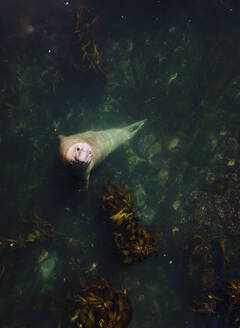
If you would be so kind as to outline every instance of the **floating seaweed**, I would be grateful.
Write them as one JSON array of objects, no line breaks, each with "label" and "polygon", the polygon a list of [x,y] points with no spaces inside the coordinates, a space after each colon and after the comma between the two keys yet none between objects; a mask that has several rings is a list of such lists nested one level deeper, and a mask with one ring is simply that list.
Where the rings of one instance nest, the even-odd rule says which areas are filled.
[{"label": "floating seaweed", "polygon": [[6,273],[10,277],[14,270],[11,269],[17,264],[11,262],[11,258],[12,257],[8,256],[9,252],[19,251],[24,248],[29,247],[35,244],[51,243],[51,245],[60,246],[64,243],[68,245],[78,245],[79,241],[68,237],[64,234],[56,232],[55,228],[53,224],[40,218],[36,212],[31,219],[26,221],[24,225],[25,228],[23,233],[19,233],[17,237],[12,238],[8,238],[0,237],[0,253],[1,257],[0,272],[0,279],[4,277],[5,278]]},{"label": "floating seaweed", "polygon": [[[188,276],[191,280],[195,275],[199,277],[204,273],[204,276],[200,278],[202,278],[202,283],[204,280],[203,286],[205,289],[206,285],[210,286],[206,282],[206,272],[214,270],[218,266],[217,259],[221,258],[224,259],[224,256],[220,256],[223,249],[221,248],[222,242],[220,241],[210,242],[201,236],[196,234],[192,236],[192,239],[190,243],[189,249],[190,253],[188,258],[188,262],[187,266]],[[222,260],[221,263],[222,265]]]},{"label": "floating seaweed", "polygon": [[95,12],[83,3],[82,3],[77,7],[76,14],[76,20],[75,33],[77,37],[76,44],[80,44],[80,48],[82,57],[82,61],[88,63],[88,69],[92,69],[97,72],[101,72],[107,74],[103,66],[101,58],[101,52],[98,45],[96,40],[95,25],[99,19],[99,15],[93,13]]},{"label": "floating seaweed", "polygon": [[0,119],[5,119],[12,116],[13,112],[17,110],[19,106],[20,96],[19,90],[13,86],[5,88],[0,88]]},{"label": "floating seaweed", "polygon": [[224,322],[224,327],[228,327],[239,328],[240,314],[240,280],[226,279],[228,273],[227,266],[229,263],[229,259],[225,244],[227,239],[208,240],[200,235],[193,235],[192,240],[186,248],[188,255],[185,252],[185,256],[187,259],[187,271],[185,281],[189,295],[191,299],[191,308],[193,312],[207,315],[214,318],[222,318]]},{"label": "floating seaweed", "polygon": [[60,71],[57,70],[53,72],[51,76],[52,89],[54,94],[56,93],[56,88],[59,83],[63,81],[63,77]]},{"label": "floating seaweed", "polygon": [[[33,299],[31,304],[26,308],[20,301],[25,294],[19,296],[15,311],[17,311],[18,319],[24,317],[26,311],[32,311],[37,316],[43,313],[53,314],[58,322],[58,327],[62,327],[66,325],[71,325],[75,327],[89,328],[93,328],[97,327],[102,328],[126,328],[131,320],[132,309],[126,290],[122,290],[109,286],[106,281],[95,273],[92,273],[90,277],[88,272],[88,280],[81,276],[79,266],[72,266],[69,261],[66,272],[58,272],[57,277],[57,281],[58,287],[55,293],[52,289],[50,295],[49,292],[40,294],[39,297]],[[8,282],[7,286],[11,285],[15,287],[18,268],[24,261],[23,257],[27,248],[33,245],[48,242],[52,245],[70,241],[64,234],[57,233],[53,224],[47,221],[43,220],[35,213],[31,219],[24,222],[25,227],[28,231],[21,234],[14,238],[0,238],[0,249],[1,253],[0,272],[0,281]],[[31,325],[31,320],[29,317],[29,325]],[[13,260],[18,257],[18,261]]]},{"label": "floating seaweed", "polygon": [[8,237],[0,237],[0,281],[8,282],[10,286],[15,284],[15,281],[18,275],[19,269],[24,262],[25,254],[27,254],[26,248],[29,249],[37,246],[38,247],[53,245],[56,247],[62,247],[63,244],[67,245],[72,244],[77,245],[79,241],[74,241],[70,238],[63,234],[56,232],[55,228],[53,224],[40,218],[36,212],[32,217],[23,224],[24,228],[18,235],[10,238]]},{"label": "floating seaweed", "polygon": [[194,312],[211,314],[217,314],[217,304],[223,300],[224,299],[217,296],[210,292],[209,292],[206,297],[205,297],[201,300],[197,302],[195,302],[192,308],[193,313]]},{"label": "floating seaweed", "polygon": [[97,327],[102,328],[126,328],[131,320],[132,310],[129,298],[125,289],[123,291],[110,286],[105,279],[97,274],[93,274],[86,279],[85,277],[77,277],[77,279],[73,278],[72,276],[64,279],[65,291],[65,296],[57,302],[53,302],[52,305],[53,313],[57,314],[59,319],[59,314],[63,314],[59,322],[59,326],[61,327],[62,323],[69,323],[76,327],[89,328],[93,328]]},{"label": "floating seaweed", "polygon": [[221,317],[224,323],[224,327],[228,327],[239,328],[240,326],[240,280],[232,279],[228,279],[221,282],[221,287],[219,287],[207,292],[200,300],[194,302],[192,309],[193,312],[202,313]]},{"label": "floating seaweed", "polygon": [[150,256],[158,253],[158,252],[154,244],[154,240],[152,234],[145,228],[139,224],[138,219],[134,211],[134,207],[132,201],[131,192],[116,183],[112,182],[111,183],[107,182],[105,185],[106,192],[103,197],[103,207],[109,216],[108,220],[111,224],[113,228],[114,241],[119,253],[123,256],[123,263],[131,263],[137,260],[140,261]]},{"label": "floating seaweed", "polygon": [[31,227],[31,231],[30,229],[29,233],[24,232],[24,236],[20,233],[17,237],[13,238],[0,238],[0,247],[3,248],[10,247],[14,248],[18,247],[19,248],[26,247],[35,242],[40,242],[48,240],[55,240],[55,241],[60,238],[63,238],[67,240],[67,237],[61,234],[56,232],[53,224],[40,218],[37,213],[34,213],[32,219],[28,221],[28,222]]},{"label": "floating seaweed", "polygon": [[[216,307],[216,298],[213,292],[218,286],[218,282],[224,277],[225,272],[226,254],[224,242],[221,240],[207,240],[207,238],[195,233],[192,237],[190,241],[185,247],[184,258],[186,267],[185,276],[185,293],[189,301],[194,304],[193,311],[196,312],[204,312],[215,313]],[[207,296],[202,299],[203,294]]]}]

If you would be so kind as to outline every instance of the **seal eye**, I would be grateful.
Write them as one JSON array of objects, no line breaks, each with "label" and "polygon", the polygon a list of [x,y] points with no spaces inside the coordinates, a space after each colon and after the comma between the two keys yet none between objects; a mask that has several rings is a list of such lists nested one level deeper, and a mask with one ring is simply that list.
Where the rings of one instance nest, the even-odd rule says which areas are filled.
[{"label": "seal eye", "polygon": [[77,150],[78,151],[81,149],[78,147]]}]

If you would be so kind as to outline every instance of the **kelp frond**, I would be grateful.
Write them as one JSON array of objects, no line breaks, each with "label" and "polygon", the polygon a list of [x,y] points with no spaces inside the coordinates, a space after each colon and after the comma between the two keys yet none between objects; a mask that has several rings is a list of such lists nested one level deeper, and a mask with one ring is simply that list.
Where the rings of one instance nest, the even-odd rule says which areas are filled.
[{"label": "kelp frond", "polygon": [[135,213],[132,199],[131,192],[114,182],[108,182],[104,185],[106,191],[102,198],[103,202],[103,207],[108,215],[108,220],[111,224],[113,228],[114,241],[119,253],[123,256],[123,263],[131,263],[137,260],[141,261],[145,258],[158,252],[154,244],[154,240],[151,233],[145,228],[139,224],[138,219]]}]

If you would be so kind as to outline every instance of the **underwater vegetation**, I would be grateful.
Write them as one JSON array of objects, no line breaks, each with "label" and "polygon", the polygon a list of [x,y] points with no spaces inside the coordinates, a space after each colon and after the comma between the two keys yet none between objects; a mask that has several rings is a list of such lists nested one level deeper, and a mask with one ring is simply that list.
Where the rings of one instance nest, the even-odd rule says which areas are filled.
[{"label": "underwater vegetation", "polygon": [[34,213],[31,219],[26,220],[23,224],[24,230],[15,237],[8,238],[0,237],[0,262],[1,260],[0,269],[0,279],[8,280],[12,278],[14,274],[15,269],[12,268],[19,266],[17,262],[12,262],[12,256],[14,253],[18,253],[22,254],[21,249],[33,247],[33,246],[38,247],[41,245],[50,244],[50,245],[61,246],[64,244],[67,246],[70,244],[78,245],[78,240],[73,240],[65,235],[60,233],[55,230],[55,226],[51,223],[40,218],[37,213]]},{"label": "underwater vegetation", "polygon": [[[19,144],[28,142],[30,137],[32,148],[26,146],[28,156],[35,159],[26,168],[27,177],[18,199],[25,204],[29,198],[51,210],[55,191],[51,181],[44,185],[51,174],[52,159],[46,160],[46,154],[55,148],[56,130],[70,130],[76,127],[108,125],[121,120],[132,120],[138,116],[140,111],[146,114],[151,123],[151,131],[140,138],[141,147],[135,148],[129,155],[128,166],[114,165],[114,158],[106,164],[114,178],[130,179],[126,184],[139,196],[136,203],[142,210],[139,215],[135,210],[130,191],[113,184],[107,186],[103,201],[107,219],[112,228],[112,234],[116,248],[125,263],[141,261],[157,252],[154,242],[173,226],[171,235],[161,248],[163,256],[141,263],[140,271],[134,273],[135,266],[124,266],[124,270],[115,273],[120,283],[128,276],[132,299],[137,320],[133,326],[149,327],[174,326],[161,323],[169,319],[174,312],[167,296],[174,290],[169,272],[173,268],[173,279],[178,276],[177,263],[177,247],[171,247],[171,241],[182,243],[184,228],[193,237],[188,249],[190,253],[185,269],[187,270],[186,283],[192,295],[191,302],[196,318],[200,312],[215,317],[224,313],[230,326],[232,313],[237,320],[237,304],[227,306],[239,297],[232,292],[238,290],[238,275],[227,275],[225,271],[232,259],[235,273],[239,270],[239,259],[237,253],[240,228],[239,203],[239,138],[228,133],[214,139],[212,143],[218,145],[210,151],[208,142],[212,135],[205,127],[225,126],[225,121],[237,121],[239,98],[239,80],[236,60],[225,49],[233,49],[231,42],[238,45],[230,29],[221,23],[220,38],[216,35],[210,52],[208,31],[213,31],[207,23],[202,36],[194,31],[200,31],[191,12],[183,12],[183,22],[179,23],[167,15],[160,16],[161,10],[148,19],[155,23],[146,28],[145,17],[139,24],[133,21],[135,31],[131,31],[131,18],[125,10],[111,20],[106,19],[105,23],[107,27],[101,38],[99,33],[104,17],[104,12],[81,0],[78,5],[70,1],[69,8],[60,2],[70,19],[55,20],[50,14],[49,25],[43,20],[22,22],[26,31],[32,25],[37,41],[33,42],[32,38],[24,39],[25,51],[12,51],[18,58],[11,67],[16,87],[9,87],[4,84],[0,93],[1,117],[13,118],[1,125],[12,124],[11,141],[23,134]],[[57,263],[76,252],[81,265],[90,257],[96,255],[94,223],[91,210],[86,217],[94,232],[78,243],[78,248],[69,250],[64,246],[70,242],[68,237],[58,233],[52,224],[35,217],[34,222],[25,224],[26,230],[8,238],[0,238],[0,275],[1,289],[7,286],[6,295],[12,295],[9,285],[15,286],[14,277],[46,267],[54,257],[45,244],[55,247],[62,243],[61,251],[56,258]],[[77,279],[71,283],[60,274],[60,288],[66,289],[59,302],[63,304],[59,316],[59,327],[125,326],[131,311],[125,291],[114,289],[100,278],[93,280],[80,278],[82,273],[79,269]],[[63,201],[54,212],[62,211],[62,216],[52,218],[74,230],[76,226],[87,226],[84,214],[80,217],[71,198],[65,210]],[[2,169],[2,175],[8,177],[5,187],[0,189],[2,195],[12,184],[11,176],[23,175],[21,162],[17,156],[6,163],[7,170]],[[106,76],[105,60],[111,67],[111,77],[99,103],[95,98],[95,85],[90,78]],[[24,263],[27,257],[38,256],[43,245],[45,255],[49,251],[50,256],[38,266]],[[236,111],[233,116],[231,103],[225,100],[226,90],[229,97],[235,95]],[[186,227],[179,224],[185,198],[190,205],[182,216],[186,223]],[[146,224],[155,224],[154,237],[142,224],[146,212]],[[29,310],[26,302],[28,291],[20,299],[27,318]],[[208,180],[205,190],[196,192],[198,188],[205,176]],[[52,286],[56,281],[57,264],[50,273]],[[46,193],[48,189],[52,192],[46,205],[40,194]],[[90,252],[82,256],[81,246],[86,244],[93,246],[87,248]],[[214,0],[210,2],[232,5],[232,1]],[[43,180],[42,187],[35,194],[31,191]],[[115,35],[114,30],[117,25],[124,35]],[[225,171],[221,176],[222,162],[226,157]],[[34,43],[39,43],[37,57],[33,47]],[[167,260],[169,251],[173,254],[174,262]],[[204,140],[199,141],[200,130],[204,130]],[[0,143],[5,144],[5,135],[1,132]],[[231,236],[235,236],[236,250],[232,245]],[[148,174],[149,180],[142,176],[143,169]],[[22,286],[27,280],[24,276],[18,286]],[[16,43],[11,38],[11,47],[16,49]],[[236,277],[235,283],[230,283],[229,277]],[[83,87],[91,84],[88,94]],[[71,90],[71,86],[76,86],[76,94]],[[22,327],[30,326],[23,323],[15,326]],[[31,276],[32,285],[38,281]],[[99,180],[96,173],[95,189]],[[1,237],[9,235],[2,230]],[[32,176],[28,173],[28,167],[33,171]],[[212,240],[211,233],[218,237]],[[106,262],[106,271],[111,264]],[[221,41],[225,37],[229,42]],[[177,221],[172,226],[172,219]],[[18,202],[15,206],[18,212]]]},{"label": "underwater vegetation", "polygon": [[208,186],[208,188],[215,187],[216,192],[209,192],[213,194],[209,198],[209,203],[212,199],[213,218],[214,216],[222,226],[226,234],[231,236],[235,235],[239,235],[240,231],[240,200],[239,193],[240,189],[239,180],[240,176],[239,161],[233,159],[229,159],[224,175],[222,179],[217,180],[213,186]]},{"label": "underwater vegetation", "polygon": [[78,7],[76,11],[76,17],[77,21],[76,23],[75,32],[77,35],[78,40],[81,44],[82,60],[88,62],[89,64],[88,68],[93,70],[98,71],[98,70],[104,72],[100,62],[100,53],[97,45],[94,31],[93,26],[99,19],[99,15],[97,15],[91,19],[87,20],[84,20],[85,13],[87,13],[89,17],[90,10],[87,6],[82,3]]},{"label": "underwater vegetation", "polygon": [[[207,236],[211,237],[211,235],[224,237],[225,236],[238,236],[240,232],[240,200],[239,196],[240,186],[239,182],[240,175],[239,150],[240,152],[239,138],[236,133],[225,131],[221,131],[220,130],[218,140],[213,140],[217,142],[214,156],[211,160],[211,164],[206,172],[206,177],[201,190],[192,190],[189,194],[187,203],[185,207],[184,216],[188,215],[190,223],[193,225],[194,233],[204,232]],[[186,213],[191,213],[190,215]]]},{"label": "underwater vegetation", "polygon": [[16,96],[16,92],[12,89],[7,90],[7,89],[2,88],[0,91],[0,102],[1,112],[5,107],[6,109],[8,108],[12,110],[15,110],[17,106],[17,103],[18,99]]},{"label": "underwater vegetation", "polygon": [[226,254],[225,245],[225,240],[215,240],[209,241],[200,235],[193,235],[190,241],[185,248],[185,252],[189,255],[186,256],[187,260],[186,267],[187,274],[186,275],[186,279],[187,283],[193,286],[197,284],[199,285],[199,281],[201,281],[200,285],[201,285],[204,290],[211,288],[215,283],[215,278],[223,274],[225,268],[228,263],[228,258]]},{"label": "underwater vegetation", "polygon": [[206,315],[213,320],[217,320],[220,317],[223,322],[223,327],[231,327],[235,328],[240,327],[240,280],[229,278],[228,265],[229,267],[229,257],[225,245],[227,239],[218,239],[209,241],[200,235],[193,235],[189,243],[185,248],[186,263],[185,284],[184,282],[188,295],[188,303],[190,299],[191,306],[191,310],[195,313]]},{"label": "underwater vegetation", "polygon": [[135,213],[132,199],[131,192],[114,182],[105,182],[105,188],[106,192],[103,196],[103,207],[109,217],[108,220],[111,224],[113,229],[113,235],[115,244],[119,253],[122,255],[124,263],[131,263],[135,261],[141,261],[150,256],[158,253],[158,251],[154,244],[154,240],[152,234],[144,227],[139,224],[139,220]]},{"label": "underwater vegetation", "polygon": [[[85,328],[93,328],[97,327],[102,328],[123,328],[127,327],[131,319],[132,309],[126,290],[121,291],[120,289],[112,287],[108,284],[104,278],[96,274],[91,274],[87,279],[80,276],[76,281],[72,281],[72,278],[64,280],[65,292],[65,297],[59,300],[59,305],[53,303],[53,313],[61,312],[63,315],[65,323],[70,323],[72,327]],[[61,327],[61,322],[59,322],[59,326]]]},{"label": "underwater vegetation", "polygon": [[56,92],[56,88],[58,84],[62,81],[63,81],[63,78],[61,72],[56,70],[56,71],[53,72],[51,76],[51,78],[52,90],[55,95]]},{"label": "underwater vegetation", "polygon": [[75,16],[73,31],[73,35],[71,39],[71,42],[67,48],[64,48],[62,53],[64,61],[75,69],[88,70],[92,70],[96,72],[100,72],[107,76],[107,70],[103,62],[102,51],[97,40],[97,22],[99,21],[100,15],[96,11],[96,10],[89,5],[81,1],[76,6],[73,12]]},{"label": "underwater vegetation", "polygon": [[[123,328],[127,327],[131,319],[132,311],[131,304],[126,289],[122,290],[110,286],[103,277],[94,272],[88,273],[87,278],[83,275],[82,267],[68,261],[64,270],[57,270],[55,277],[55,281],[58,286],[50,291],[43,291],[37,296],[33,298],[30,304],[25,306],[23,301],[26,291],[18,287],[21,292],[14,301],[16,302],[14,311],[16,316],[11,324],[14,327],[20,323],[27,310],[35,314],[36,317],[42,313],[48,314],[56,319],[59,327],[70,325],[74,327],[91,328],[97,327],[102,328]],[[19,267],[24,263],[24,253],[23,249],[38,247],[47,241],[50,242],[50,246],[59,244],[61,248],[63,242],[70,243],[69,238],[62,234],[56,232],[54,225],[41,219],[37,214],[34,214],[32,220],[27,221],[24,234],[20,234],[15,238],[0,238],[0,253],[1,257],[0,274],[0,282],[5,284],[4,291],[10,283],[13,287],[17,282],[17,275],[19,271]],[[45,262],[47,252],[42,253],[38,261],[42,268],[44,263],[50,262],[50,258]],[[13,253],[17,253],[20,261],[14,261]],[[32,319],[28,320],[24,319],[24,324],[30,324]],[[49,275],[44,279],[50,279]],[[11,325],[8,320],[7,326]]]},{"label": "underwater vegetation", "polygon": [[219,287],[219,281],[217,286],[211,290],[207,291],[204,296],[197,301],[194,302],[192,309],[193,312],[204,313],[214,317],[219,316],[221,317],[224,323],[224,327],[228,327],[239,328],[240,326],[240,279],[226,279],[225,281],[221,281],[221,287]]},{"label": "underwater vegetation", "polygon": [[[214,157],[211,158],[211,163],[208,167],[205,181],[201,190],[191,190],[187,199],[186,211],[181,216],[189,219],[191,230],[187,232],[187,243],[182,232],[181,239],[177,241],[176,234],[173,241],[182,245],[182,252],[184,276],[180,284],[185,286],[183,293],[187,298],[186,303],[191,305],[191,309],[196,315],[196,319],[201,317],[204,323],[207,321],[217,327],[240,327],[240,309],[239,304],[240,297],[239,262],[240,202],[239,193],[240,189],[239,180],[240,175],[239,162],[239,152],[240,148],[238,131],[230,131],[223,129],[218,132],[218,140],[214,138]],[[181,227],[183,232],[184,226]]]},{"label": "underwater vegetation", "polygon": [[[15,248],[19,248],[26,247],[36,242],[42,242],[47,240],[51,240],[51,242],[55,242],[60,239],[67,241],[69,239],[62,234],[55,231],[55,228],[53,224],[40,218],[37,213],[34,213],[32,220],[28,220],[25,229],[23,234],[20,233],[17,237],[13,238],[0,238],[0,243],[1,249],[10,247]],[[26,232],[27,230],[31,230],[27,233]]]}]

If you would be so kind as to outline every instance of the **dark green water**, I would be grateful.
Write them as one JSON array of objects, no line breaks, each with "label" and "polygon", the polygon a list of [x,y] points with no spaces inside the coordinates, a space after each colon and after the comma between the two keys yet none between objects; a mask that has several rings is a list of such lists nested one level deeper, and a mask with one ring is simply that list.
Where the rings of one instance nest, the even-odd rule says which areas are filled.
[{"label": "dark green water", "polygon": [[[90,1],[80,8],[81,1],[4,1],[0,4],[0,149],[1,153],[0,188],[1,210],[0,237],[13,239],[24,233],[26,222],[36,215],[53,224],[57,232],[79,241],[77,245],[72,242],[41,242],[22,249],[1,249],[0,264],[5,270],[0,279],[0,327],[57,327],[57,320],[48,313],[35,308],[42,298],[56,294],[59,287],[59,275],[73,262],[78,261],[82,274],[96,270],[113,285],[128,290],[133,309],[133,316],[129,327],[197,327],[232,327],[229,317],[223,322],[217,317],[192,313],[192,300],[200,295],[201,273],[191,280],[188,273],[192,239],[199,234],[206,244],[217,245],[211,262],[216,270],[218,279],[240,278],[239,250],[240,218],[239,180],[240,72],[240,6],[230,1],[167,1]],[[132,192],[141,223],[152,232],[159,250],[159,255],[131,265],[123,265],[115,252],[111,236],[104,225],[101,198],[105,178],[118,182]],[[114,152],[92,173],[88,193],[79,192],[75,180],[63,167],[58,156],[58,135],[123,126],[147,118],[147,124],[131,141]],[[96,64],[96,56],[84,58],[82,46],[93,39],[100,56],[100,64]],[[80,32],[76,32],[76,12],[84,7],[80,22]],[[225,264],[220,245],[224,238],[228,260]],[[209,260],[199,258],[203,266],[209,264]],[[92,21],[99,14],[99,20]]]}]

